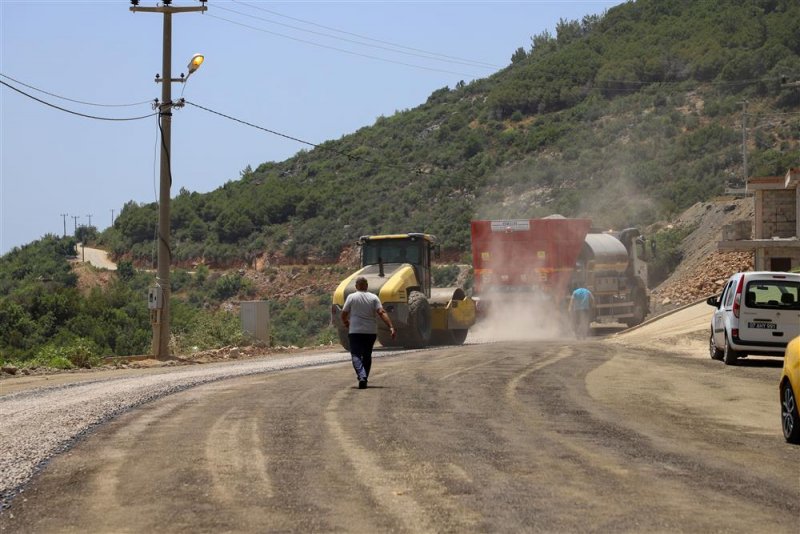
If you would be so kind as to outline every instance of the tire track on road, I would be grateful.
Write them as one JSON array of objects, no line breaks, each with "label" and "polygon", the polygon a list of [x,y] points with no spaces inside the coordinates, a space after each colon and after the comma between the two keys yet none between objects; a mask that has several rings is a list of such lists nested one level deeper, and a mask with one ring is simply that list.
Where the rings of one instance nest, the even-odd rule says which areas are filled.
[{"label": "tire track on road", "polygon": [[431,532],[436,529],[425,519],[427,515],[424,508],[410,495],[406,493],[407,484],[402,477],[381,467],[379,457],[359,444],[356,438],[347,433],[338,420],[338,416],[342,411],[339,406],[352,392],[347,389],[335,393],[325,409],[325,420],[327,428],[338,443],[360,482],[368,488],[376,502],[385,512],[392,515],[409,532]]}]

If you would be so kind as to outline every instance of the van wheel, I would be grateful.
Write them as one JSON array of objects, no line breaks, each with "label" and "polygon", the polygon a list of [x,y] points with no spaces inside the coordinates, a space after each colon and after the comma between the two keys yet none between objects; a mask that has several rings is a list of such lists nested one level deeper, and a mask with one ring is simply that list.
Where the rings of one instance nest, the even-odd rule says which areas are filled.
[{"label": "van wheel", "polygon": [[736,360],[742,355],[738,352],[730,347],[730,342],[726,336],[725,340],[725,344],[723,354],[723,360],[726,365],[735,365]]},{"label": "van wheel", "polygon": [[724,351],[718,348],[714,340],[713,330],[712,328],[709,343],[709,347],[710,357],[715,360],[722,360],[724,355]]},{"label": "van wheel", "polygon": [[781,412],[783,433],[786,441],[791,443],[800,444],[800,416],[798,413],[798,408],[797,399],[794,395],[791,385],[787,379],[781,385]]}]

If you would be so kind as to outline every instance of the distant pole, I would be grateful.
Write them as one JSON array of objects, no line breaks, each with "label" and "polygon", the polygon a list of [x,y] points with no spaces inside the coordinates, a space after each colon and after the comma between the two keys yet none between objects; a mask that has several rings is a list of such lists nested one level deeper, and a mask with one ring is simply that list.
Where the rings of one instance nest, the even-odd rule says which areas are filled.
[{"label": "distant pole", "polygon": [[162,5],[155,7],[138,7],[139,0],[131,0],[130,12],[146,12],[163,13],[162,78],[155,80],[162,82],[162,93],[159,105],[159,122],[161,133],[159,214],[158,235],[158,262],[156,283],[161,295],[161,308],[155,310],[155,315],[151,319],[153,330],[152,352],[156,359],[169,359],[170,321],[170,266],[171,262],[170,237],[170,199],[171,175],[170,162],[172,103],[171,98],[171,83],[185,81],[181,79],[173,80],[171,72],[172,30],[172,13],[206,12],[205,0],[201,0],[201,6],[183,7],[173,7],[170,0],[162,0]]},{"label": "distant pole", "polygon": [[88,226],[90,227],[92,226],[91,221],[92,214],[87,214],[89,215],[86,215],[88,219]]},{"label": "distant pole", "polygon": [[77,238],[77,220],[78,220],[80,216],[74,216],[74,215],[70,217],[72,217],[74,222],[74,234]]},{"label": "distant pole", "polygon": [[63,237],[66,238],[66,217],[69,215],[67,214],[60,214],[61,217],[62,215],[63,227]]},{"label": "distant pole", "polygon": [[113,228],[114,222],[114,210],[113,208],[109,211],[111,211],[111,225]]},{"label": "distant pole", "polygon": [[744,183],[747,184],[748,174],[747,145],[747,128],[746,123],[748,99],[741,102],[743,106],[742,119],[742,145],[743,163],[743,167]]}]

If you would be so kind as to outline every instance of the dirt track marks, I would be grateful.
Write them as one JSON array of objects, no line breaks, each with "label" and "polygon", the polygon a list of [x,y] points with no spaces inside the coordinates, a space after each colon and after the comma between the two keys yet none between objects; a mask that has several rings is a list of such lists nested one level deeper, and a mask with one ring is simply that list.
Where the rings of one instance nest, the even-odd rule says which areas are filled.
[{"label": "dirt track marks", "polygon": [[361,446],[359,438],[348,433],[339,422],[338,418],[342,413],[340,406],[346,398],[353,395],[353,391],[344,390],[334,394],[325,411],[325,420],[327,427],[347,458],[360,482],[367,487],[375,500],[384,512],[391,514],[410,531],[420,532],[433,530],[431,525],[426,523],[424,510],[411,495],[406,494],[407,485],[401,476],[381,467],[381,461],[378,455]]},{"label": "dirt track marks", "polygon": [[254,488],[259,488],[265,498],[274,498],[274,486],[268,474],[268,457],[260,441],[258,422],[247,414],[241,406],[236,406],[222,413],[213,424],[206,437],[205,444],[206,458],[213,483],[214,493],[221,502],[231,504],[239,501]]}]

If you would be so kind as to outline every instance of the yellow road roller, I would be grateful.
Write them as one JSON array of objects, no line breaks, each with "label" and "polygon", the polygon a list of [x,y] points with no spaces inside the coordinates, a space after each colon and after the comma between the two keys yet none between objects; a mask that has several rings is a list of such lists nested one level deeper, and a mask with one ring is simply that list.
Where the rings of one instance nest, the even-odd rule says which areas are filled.
[{"label": "yellow road roller", "polygon": [[438,249],[435,236],[423,233],[362,236],[357,243],[361,249],[361,268],[343,280],[333,294],[331,312],[332,323],[337,329],[342,346],[349,351],[347,330],[341,322],[341,311],[347,295],[355,291],[355,279],[360,276],[366,277],[369,285],[369,291],[377,295],[397,330],[396,339],[392,339],[389,331],[382,322],[378,320],[378,339],[383,346],[401,346],[407,348],[421,348],[430,345],[460,345],[465,341],[469,328],[475,323],[476,313],[475,301],[460,287],[432,288],[431,261]]}]

